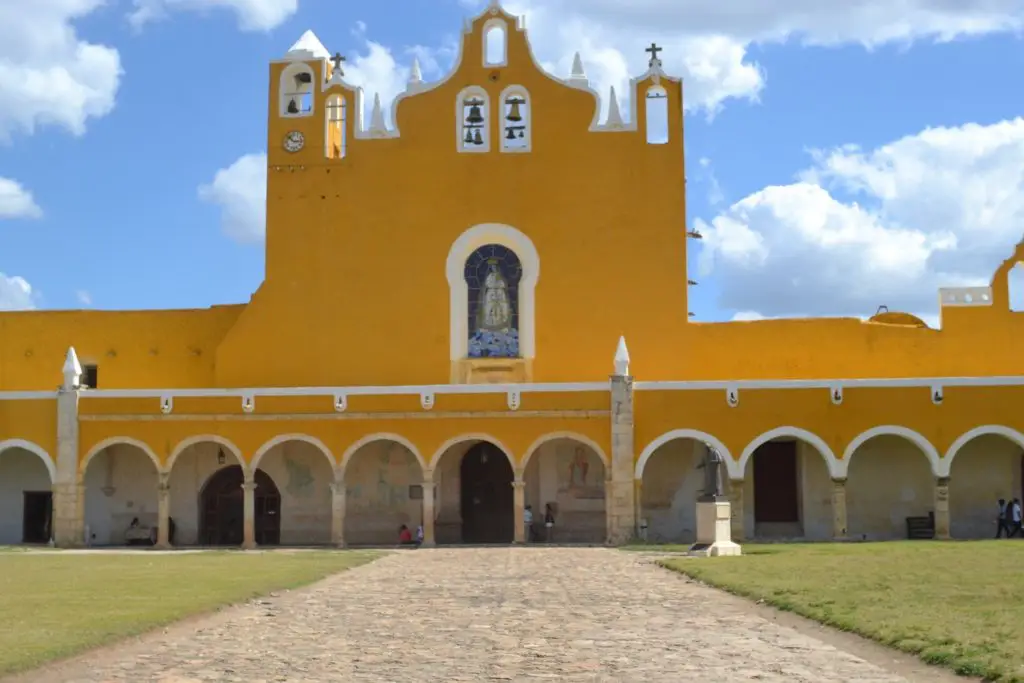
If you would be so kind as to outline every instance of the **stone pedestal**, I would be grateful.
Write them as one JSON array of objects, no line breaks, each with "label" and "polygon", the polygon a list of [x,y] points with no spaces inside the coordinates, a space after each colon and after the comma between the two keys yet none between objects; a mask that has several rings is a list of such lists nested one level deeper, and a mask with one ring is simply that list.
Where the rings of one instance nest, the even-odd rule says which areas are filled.
[{"label": "stone pedestal", "polygon": [[169,532],[170,530],[170,488],[168,480],[169,476],[161,473],[158,486],[158,529],[156,547],[160,549],[170,549],[170,544]]},{"label": "stone pedestal", "polygon": [[736,556],[741,554],[741,547],[731,540],[731,506],[727,500],[716,500],[712,501],[698,501],[696,513],[697,523],[697,542],[689,549],[689,554],[699,556],[709,557],[714,556]]},{"label": "stone pedestal", "polygon": [[517,479],[513,482],[514,492],[514,542],[518,544],[522,544],[526,542],[525,516],[525,482]]},{"label": "stone pedestal", "polygon": [[346,544],[344,534],[346,503],[346,485],[344,481],[339,479],[331,483],[332,502],[331,533],[331,544],[338,548],[344,548]]},{"label": "stone pedestal", "polygon": [[935,483],[934,496],[935,539],[946,540],[951,539],[950,524],[949,497],[949,477],[941,477],[936,479]]},{"label": "stone pedestal", "polygon": [[431,481],[427,482],[425,481],[422,486],[423,494],[423,536],[422,547],[432,547],[436,546],[435,526],[435,497],[436,483]]},{"label": "stone pedestal", "polygon": [[246,481],[242,486],[244,494],[243,501],[243,509],[244,513],[243,522],[243,549],[256,549],[254,521],[255,523],[255,491],[257,484],[253,481]]}]

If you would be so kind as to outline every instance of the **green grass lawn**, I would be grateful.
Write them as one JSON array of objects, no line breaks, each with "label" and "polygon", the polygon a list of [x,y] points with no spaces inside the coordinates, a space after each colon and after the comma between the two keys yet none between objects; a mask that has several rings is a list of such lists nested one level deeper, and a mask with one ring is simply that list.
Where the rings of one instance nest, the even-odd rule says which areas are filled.
[{"label": "green grass lawn", "polygon": [[33,553],[0,550],[0,614],[7,627],[0,628],[0,674],[28,669],[121,638],[134,635],[182,618],[281,589],[294,588],[375,559],[379,553],[347,551],[313,551],[252,553],[220,552],[152,554],[75,554],[58,552]]},{"label": "green grass lawn", "polygon": [[947,666],[962,675],[977,676],[1002,683],[1024,683],[1024,542],[1007,540],[970,542],[915,542],[775,545],[744,545],[744,557],[703,559],[667,558],[662,565],[742,596],[762,600],[772,605],[920,656],[925,662]]}]

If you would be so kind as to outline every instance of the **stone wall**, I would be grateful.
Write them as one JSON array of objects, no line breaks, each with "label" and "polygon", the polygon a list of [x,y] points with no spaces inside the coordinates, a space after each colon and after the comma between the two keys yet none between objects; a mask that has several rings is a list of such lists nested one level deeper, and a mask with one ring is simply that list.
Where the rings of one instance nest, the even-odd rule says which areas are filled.
[{"label": "stone wall", "polygon": [[350,458],[345,474],[347,508],[345,516],[345,541],[350,545],[376,545],[397,543],[399,526],[405,524],[414,530],[422,522],[422,499],[413,498],[411,487],[422,484],[422,468],[413,454],[401,444],[388,441],[377,441],[364,446]]},{"label": "stone wall", "polygon": [[132,445],[117,444],[104,449],[91,458],[84,473],[85,521],[88,544],[94,546],[124,545],[126,532],[134,518],[138,518],[140,525],[153,528],[157,527],[158,499],[158,471],[156,465],[143,451]]},{"label": "stone wall", "polygon": [[924,516],[934,509],[934,480],[928,459],[916,445],[899,436],[878,436],[866,442],[852,455],[849,465],[846,494],[849,537],[853,539],[880,540],[906,538],[905,518],[909,516]]},{"label": "stone wall", "polygon": [[331,539],[331,523],[333,468],[327,456],[315,446],[303,441],[289,441],[273,448],[264,455],[258,464],[259,469],[268,474],[277,486],[281,497],[280,541],[282,545],[302,546],[307,545],[327,545]]}]

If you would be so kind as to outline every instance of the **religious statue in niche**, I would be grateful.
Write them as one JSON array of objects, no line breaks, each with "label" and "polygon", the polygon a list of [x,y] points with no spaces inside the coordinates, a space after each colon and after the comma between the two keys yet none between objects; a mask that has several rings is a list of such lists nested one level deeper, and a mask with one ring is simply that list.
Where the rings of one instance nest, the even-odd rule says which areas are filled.
[{"label": "religious statue in niche", "polygon": [[475,251],[466,262],[465,273],[468,295],[468,357],[473,358],[519,358],[518,301],[518,287],[522,274],[521,264],[514,252],[501,245],[487,245]]},{"label": "religious statue in niche", "polygon": [[476,148],[482,148],[486,143],[487,130],[486,109],[486,101],[480,97],[472,96],[462,100],[462,141],[463,149],[470,150]]},{"label": "religious statue in niche", "polygon": [[575,499],[603,499],[604,495],[603,483],[600,477],[594,477],[591,471],[591,458],[584,446],[575,446],[570,453],[563,453],[562,458],[567,458],[561,462],[566,463],[564,471],[568,478],[564,479],[560,476],[559,491]]},{"label": "religious statue in niche", "polygon": [[574,451],[572,459],[570,462],[569,477],[569,483],[570,487],[581,486],[586,486],[589,467],[589,463],[583,448],[577,447]]},{"label": "religious statue in niche", "polygon": [[523,150],[529,148],[529,134],[528,127],[530,123],[529,107],[528,100],[521,94],[509,94],[504,101],[504,127],[505,133],[502,141],[503,149],[510,151]]}]

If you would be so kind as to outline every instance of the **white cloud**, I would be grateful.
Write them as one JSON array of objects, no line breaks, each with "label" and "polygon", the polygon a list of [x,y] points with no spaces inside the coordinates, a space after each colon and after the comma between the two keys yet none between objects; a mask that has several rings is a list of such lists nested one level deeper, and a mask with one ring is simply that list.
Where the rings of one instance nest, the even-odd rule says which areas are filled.
[{"label": "white cloud", "polygon": [[76,300],[78,301],[81,306],[87,307],[92,306],[93,302],[91,294],[85,290],[77,290],[75,293]]},{"label": "white cloud", "polygon": [[[653,39],[666,49],[662,54],[665,70],[685,77],[687,107],[713,112],[728,98],[756,99],[765,84],[765,77],[758,65],[748,61],[748,49],[752,44],[792,41],[813,45],[860,44],[870,48],[881,44],[922,40],[949,40],[959,37],[1018,30],[1024,27],[1024,5],[1017,0],[903,0],[850,0],[838,3],[815,0],[641,0],[625,3],[615,0],[509,0],[505,5],[511,13],[527,15],[527,27],[539,60],[557,67],[557,73],[567,75],[574,51],[581,51],[590,77],[604,95],[611,84],[622,92],[628,77],[645,71],[648,57],[643,50]],[[484,3],[480,0],[474,4],[477,10]]]},{"label": "white cloud", "polygon": [[31,193],[16,181],[0,177],[0,219],[31,218],[38,218],[42,216],[42,210],[36,203]]},{"label": "white cloud", "polygon": [[244,155],[228,167],[217,171],[212,182],[199,188],[198,193],[201,200],[218,205],[221,210],[222,231],[230,238],[240,243],[257,243],[265,238],[266,210],[267,157],[265,153]]},{"label": "white cloud", "polygon": [[16,276],[7,276],[0,271],[0,310],[30,310],[36,308],[36,295],[32,287],[24,278]]},{"label": "white cloud", "polygon": [[138,29],[147,23],[166,18],[170,13],[187,11],[206,12],[213,10],[229,10],[235,13],[241,31],[269,31],[280,25],[297,12],[299,0],[133,0],[135,10],[129,14],[129,22]]},{"label": "white cloud", "polygon": [[81,40],[75,32],[73,22],[89,14],[103,4],[103,0],[34,0],[30,3],[8,1],[0,2],[0,142],[7,142],[15,132],[31,134],[42,125],[58,126],[76,135],[84,133],[88,119],[105,116],[113,109],[121,75],[119,54],[115,49]]},{"label": "white cloud", "polygon": [[729,310],[755,311],[765,316],[796,315],[871,315],[880,304],[935,319],[938,286],[984,285],[1021,238],[1024,221],[1024,118],[992,124],[928,129],[870,151],[850,146],[813,154],[813,165],[790,184],[766,187],[732,204],[707,223],[698,219],[694,224],[705,236],[698,264],[703,275],[713,274],[720,292],[719,306]]}]

